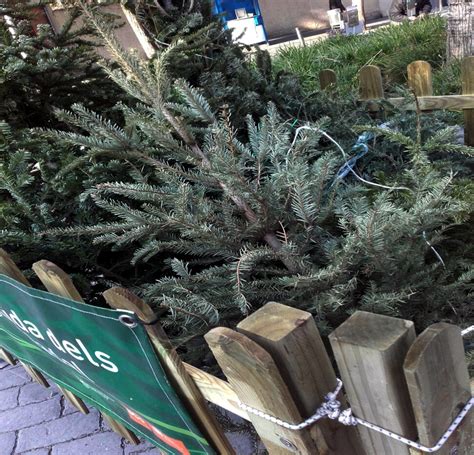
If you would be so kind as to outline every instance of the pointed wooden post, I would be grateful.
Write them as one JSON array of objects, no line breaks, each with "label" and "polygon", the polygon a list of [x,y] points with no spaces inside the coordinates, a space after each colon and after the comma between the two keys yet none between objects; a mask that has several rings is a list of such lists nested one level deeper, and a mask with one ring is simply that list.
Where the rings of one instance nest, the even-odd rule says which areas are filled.
[{"label": "pointed wooden post", "polygon": [[[462,65],[462,95],[474,95],[474,56],[463,58]],[[472,146],[474,147],[474,109],[464,109],[464,129],[465,145]]]},{"label": "pointed wooden post", "polygon": [[[0,273],[5,275],[27,286],[32,286],[14,262],[10,257],[4,250],[0,248]],[[41,372],[30,366],[21,361],[19,362],[23,367],[28,375],[36,382],[41,385],[47,388],[50,386],[47,380]],[[7,359],[12,356],[8,353]]]},{"label": "pointed wooden post", "polygon": [[[324,400],[325,395],[337,388],[336,375],[312,315],[307,312],[278,303],[270,302],[238,324],[237,329],[264,348],[272,357],[276,363],[304,419],[311,416]],[[344,426],[336,422],[328,419],[324,419],[311,427],[309,431],[320,447],[328,446],[329,453],[342,455],[350,453],[355,455],[364,453],[357,428]],[[342,402],[343,409],[347,407],[342,392],[337,399]]]},{"label": "pointed wooden post", "polygon": [[428,62],[419,60],[421,61],[415,61],[409,64],[407,67],[408,84],[411,89],[417,97],[428,96],[433,96],[432,74],[432,70],[431,66]]},{"label": "pointed wooden post", "polygon": [[[461,410],[471,397],[469,374],[466,362],[461,331],[458,327],[445,323],[437,323],[427,328],[414,342],[407,354],[404,365],[404,369],[417,426],[420,444],[430,447],[435,445]],[[470,455],[474,453],[474,413],[472,409],[456,431],[436,454],[441,455]]]},{"label": "pointed wooden post", "polygon": [[[48,291],[54,294],[62,296],[78,302],[84,303],[82,298],[73,283],[70,277],[60,268],[50,261],[43,260],[35,263],[32,267],[36,274]],[[137,445],[141,442],[134,433],[119,422],[102,412],[104,419],[108,422],[111,429],[132,443]],[[87,407],[80,397],[76,396],[69,391],[65,391],[65,395],[71,402],[75,406],[84,413],[89,413]]]},{"label": "pointed wooden post", "polygon": [[[216,449],[219,454],[226,455],[231,455],[235,453],[217,421],[209,409],[202,394],[187,372],[183,363],[172,346],[160,324],[156,323],[152,325],[146,325],[146,331],[168,377],[183,401],[187,404],[188,409],[202,432]],[[126,289],[116,287],[105,291],[103,295],[106,301],[112,308],[133,311],[142,321],[150,322],[155,320],[155,315],[152,309],[142,300]]]},{"label": "pointed wooden post", "polygon": [[[206,334],[205,338],[216,359],[241,402],[267,414],[293,424],[298,424],[304,420],[289,390],[285,380],[280,373],[277,365],[269,353],[262,347],[244,335],[227,328],[215,328]],[[249,417],[270,455],[309,454],[328,454],[328,448],[321,439],[314,441],[309,429],[293,431],[249,412]]]},{"label": "pointed wooden post", "polygon": [[4,361],[13,366],[16,365],[16,359],[7,351],[3,348],[0,347],[0,356]]},{"label": "pointed wooden post", "polygon": [[[413,440],[417,437],[415,422],[403,369],[403,363],[408,350],[415,339],[415,332],[413,323],[409,321],[361,311],[357,311],[329,336],[350,405],[356,416]],[[400,442],[364,428],[359,428],[366,452],[371,455],[409,455],[409,448]]]},{"label": "pointed wooden post", "polygon": [[359,100],[367,102],[367,107],[369,111],[374,113],[379,111],[380,109],[378,102],[384,98],[383,82],[380,68],[373,65],[368,65],[361,68],[359,75]]},{"label": "pointed wooden post", "polygon": [[329,69],[322,69],[319,74],[320,86],[321,90],[327,90],[325,89],[335,88],[337,85],[337,78],[336,74],[333,70]]}]

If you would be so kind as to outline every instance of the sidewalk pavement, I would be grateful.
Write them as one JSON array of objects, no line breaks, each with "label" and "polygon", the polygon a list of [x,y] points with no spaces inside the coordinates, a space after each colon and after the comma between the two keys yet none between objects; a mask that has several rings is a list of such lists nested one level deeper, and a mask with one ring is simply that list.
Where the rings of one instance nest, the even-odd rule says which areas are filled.
[{"label": "sidewalk pavement", "polygon": [[[89,415],[84,415],[66,401],[55,385],[45,388],[33,381],[20,365],[11,366],[0,360],[0,455],[160,455],[160,451],[148,442],[143,442],[139,445],[132,445],[110,430],[98,411],[91,407]],[[238,434],[230,433],[228,437],[239,455],[252,455],[254,451],[250,442]]]}]

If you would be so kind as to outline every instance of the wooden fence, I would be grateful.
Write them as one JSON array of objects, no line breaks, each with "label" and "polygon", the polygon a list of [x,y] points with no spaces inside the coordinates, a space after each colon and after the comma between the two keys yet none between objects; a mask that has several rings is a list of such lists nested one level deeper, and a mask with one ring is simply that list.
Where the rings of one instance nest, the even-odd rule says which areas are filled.
[{"label": "wooden fence", "polygon": [[[269,303],[239,323],[235,330],[228,328],[214,328],[204,337],[228,380],[225,381],[181,361],[171,346],[159,324],[146,326],[148,334],[165,368],[202,430],[219,454],[233,454],[230,445],[207,407],[206,400],[232,412],[251,422],[271,455],[296,454],[370,455],[405,455],[418,453],[400,442],[359,426],[343,426],[334,420],[324,419],[300,431],[289,430],[257,415],[246,412],[239,406],[239,402],[291,423],[299,423],[311,416],[323,401],[326,394],[334,390],[337,382],[335,370],[312,316],[307,312],[276,303]],[[460,328],[446,323],[433,324],[417,337],[412,321],[359,311],[329,335],[329,339],[345,390],[339,397],[344,408],[350,405],[355,415],[427,446],[433,446],[471,397],[470,383]],[[78,301],[83,301],[68,275],[50,261],[39,261],[33,265],[33,270],[49,292]],[[438,454],[443,455],[466,455],[474,453],[473,431],[474,415],[472,410]],[[125,289],[113,288],[104,293],[105,300],[113,308],[132,310],[144,321],[153,322],[154,314],[148,305]],[[29,286],[28,281],[4,251],[0,249],[0,272]],[[137,441],[136,435],[109,416],[104,416],[115,431],[133,442]],[[81,412],[87,412],[87,406],[70,392],[63,389],[64,394]],[[47,386],[49,381],[38,371],[24,364],[29,374],[39,383]],[[6,361],[13,364],[16,360],[2,348],[1,353]]]},{"label": "wooden fence", "polygon": [[[425,61],[415,61],[408,65],[407,70],[408,86],[416,97],[416,102],[407,103],[407,98],[388,98],[387,101],[396,107],[408,110],[430,111],[443,109],[452,110],[462,110],[464,115],[464,131],[465,145],[474,146],[474,57],[468,57],[462,60],[462,72],[461,77],[462,95],[454,95],[433,96],[432,73],[431,65]],[[374,112],[380,110],[380,101],[385,99],[383,84],[382,73],[379,67],[372,65],[362,67],[359,73],[359,101],[366,103],[368,110]],[[336,74],[333,70],[327,69],[321,71],[319,75],[321,89],[326,89],[337,86]]]}]

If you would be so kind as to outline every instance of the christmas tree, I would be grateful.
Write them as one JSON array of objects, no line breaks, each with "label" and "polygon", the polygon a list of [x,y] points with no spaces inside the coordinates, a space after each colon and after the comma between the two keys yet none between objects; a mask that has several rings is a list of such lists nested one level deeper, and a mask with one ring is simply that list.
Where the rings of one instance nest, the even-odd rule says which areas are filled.
[{"label": "christmas tree", "polygon": [[473,154],[472,149],[452,143],[454,131],[451,127],[432,132],[436,117],[424,127],[419,116],[383,125],[365,125],[350,155],[326,130],[323,121],[295,128],[272,103],[258,121],[248,115],[244,129],[237,132],[230,107],[214,110],[201,90],[169,76],[168,67],[178,49],[172,45],[158,53],[151,65],[120,49],[108,24],[85,6],[89,21],[97,27],[119,67],[107,69],[110,77],[139,102],[135,107],[121,105],[126,126],[120,127],[80,105],[59,113],[59,120],[81,129],[83,133],[48,132],[49,137],[84,147],[84,156],[72,165],[81,166],[88,160],[129,162],[127,180],[99,184],[84,193],[84,200],[92,200],[116,221],[53,231],[55,235],[92,234],[97,245],[106,244],[120,251],[134,251],[133,263],[148,262],[155,271],[139,289],[148,301],[169,311],[168,321],[181,336],[194,336],[216,324],[231,324],[270,299],[312,311],[323,329],[336,326],[357,308],[414,319],[419,326],[445,319],[459,322],[473,315],[466,303],[472,281],[472,251],[466,245],[473,191],[461,176],[454,176],[450,155]]}]

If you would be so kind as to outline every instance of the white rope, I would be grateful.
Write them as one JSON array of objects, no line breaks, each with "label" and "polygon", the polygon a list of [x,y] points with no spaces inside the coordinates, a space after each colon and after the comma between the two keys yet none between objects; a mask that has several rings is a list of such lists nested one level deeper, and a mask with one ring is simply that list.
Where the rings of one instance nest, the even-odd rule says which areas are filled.
[{"label": "white rope", "polygon": [[468,327],[465,329],[461,331],[461,335],[464,337],[468,335],[472,332],[474,332],[474,325],[470,325],[472,326]]},{"label": "white rope", "polygon": [[294,146],[296,142],[297,138],[299,134],[302,130],[308,130],[318,132],[329,140],[339,149],[348,168],[351,173],[360,181],[366,184],[385,189],[392,190],[404,190],[411,191],[408,187],[397,187],[395,186],[391,187],[368,181],[358,175],[349,163],[347,157],[347,155],[341,145],[327,133],[321,129],[316,127],[302,126],[296,129],[294,138],[288,152],[290,152]]},{"label": "white rope", "polygon": [[[340,423],[347,426],[354,426],[359,424],[382,434],[423,452],[432,453],[438,451],[455,431],[463,419],[468,413],[474,405],[474,396],[469,400],[445,432],[434,446],[428,447],[408,439],[404,437],[365,420],[352,415],[351,407],[341,411],[341,403],[336,399],[343,386],[342,380],[336,378],[337,384],[336,388],[333,392],[326,395],[322,404],[313,415],[304,421],[298,424],[291,424],[245,404],[239,402],[239,407],[247,412],[258,416],[262,418],[285,428],[296,431],[301,430],[315,423],[321,419],[326,417],[332,420],[336,420]],[[461,332],[463,337],[474,331],[474,324]]]}]

